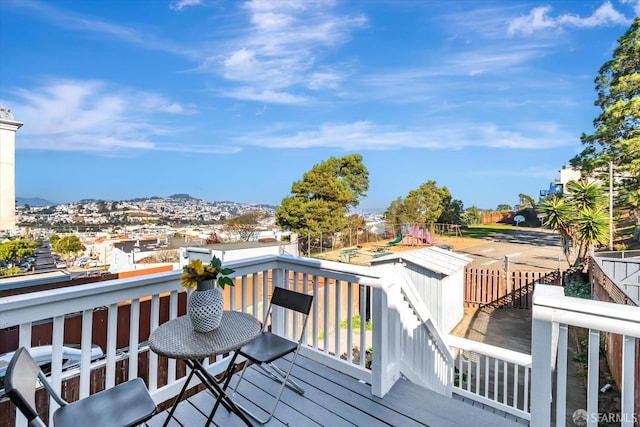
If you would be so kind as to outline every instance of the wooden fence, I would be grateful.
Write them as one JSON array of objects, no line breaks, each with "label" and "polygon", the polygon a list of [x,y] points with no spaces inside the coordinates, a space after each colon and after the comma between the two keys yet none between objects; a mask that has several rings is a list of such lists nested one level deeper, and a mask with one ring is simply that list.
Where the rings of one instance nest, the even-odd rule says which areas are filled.
[{"label": "wooden fence", "polygon": [[526,271],[520,270],[512,271],[485,269],[468,267],[465,269],[464,300],[465,306],[472,307],[479,307],[490,306],[496,308],[510,307],[509,308],[531,309],[532,303],[533,291],[536,283],[541,283],[553,285],[562,285],[560,270],[534,271]]},{"label": "wooden fence", "polygon": [[[591,284],[591,290],[592,298],[597,297],[598,300],[625,305],[638,306],[635,302],[626,295],[602,269],[594,259],[590,257],[589,270],[589,280]],[[616,384],[619,388],[622,383],[622,336],[617,334],[606,333],[606,356],[609,368]],[[636,418],[640,420],[640,339],[635,339],[635,346],[636,361],[635,366],[635,391],[634,401]]]}]

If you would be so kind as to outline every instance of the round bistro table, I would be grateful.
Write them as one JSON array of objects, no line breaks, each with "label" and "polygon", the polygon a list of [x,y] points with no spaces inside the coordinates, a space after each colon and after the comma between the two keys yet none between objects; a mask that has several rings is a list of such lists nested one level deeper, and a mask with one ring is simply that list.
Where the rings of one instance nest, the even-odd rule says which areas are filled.
[{"label": "round bistro table", "polygon": [[[190,381],[194,374],[202,381],[217,398],[213,409],[205,426],[209,426],[217,409],[220,404],[237,415],[248,425],[252,425],[245,415],[225,392],[235,368],[236,351],[259,335],[262,329],[261,323],[250,314],[236,311],[224,311],[219,328],[211,332],[203,333],[194,331],[190,318],[186,316],[176,318],[161,325],[153,331],[148,340],[150,349],[159,355],[175,359],[184,360],[191,371],[181,391],[177,397],[163,425],[167,425],[188,386]],[[230,353],[234,354],[221,380],[216,380],[207,370],[202,363],[204,358]],[[219,382],[224,384],[221,388]]]}]

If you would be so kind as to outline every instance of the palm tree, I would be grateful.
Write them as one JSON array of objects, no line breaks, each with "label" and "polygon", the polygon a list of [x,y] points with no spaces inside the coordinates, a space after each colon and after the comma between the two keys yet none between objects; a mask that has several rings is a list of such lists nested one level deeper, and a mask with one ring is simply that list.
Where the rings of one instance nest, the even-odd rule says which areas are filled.
[{"label": "palm tree", "polygon": [[578,212],[584,209],[591,209],[596,210],[604,207],[607,201],[604,191],[600,184],[583,179],[578,181],[571,181],[567,183],[567,191],[570,202]]},{"label": "palm tree", "polygon": [[571,267],[570,254],[573,244],[573,224],[572,220],[573,216],[572,207],[567,203],[563,197],[554,195],[549,199],[545,200],[538,208],[539,212],[544,216],[544,225],[551,229],[559,232],[561,239],[562,250],[568,263]]},{"label": "palm tree", "polygon": [[595,210],[590,208],[586,208],[581,211],[576,221],[575,233],[580,244],[577,261],[582,262],[587,256],[592,247],[596,244],[604,246],[608,243],[609,239],[608,231],[610,220],[604,209],[599,209]]},{"label": "palm tree", "polygon": [[[563,251],[569,265],[578,272],[584,269],[584,262],[589,252],[594,245],[606,245],[608,241],[609,219],[605,211],[606,199],[603,188],[598,183],[582,180],[580,181],[570,181],[567,185],[567,194],[560,196],[555,195],[540,204],[539,211],[545,217],[544,222],[545,226],[560,233]],[[571,250],[575,244],[579,245],[576,258],[572,266],[570,259]]]}]

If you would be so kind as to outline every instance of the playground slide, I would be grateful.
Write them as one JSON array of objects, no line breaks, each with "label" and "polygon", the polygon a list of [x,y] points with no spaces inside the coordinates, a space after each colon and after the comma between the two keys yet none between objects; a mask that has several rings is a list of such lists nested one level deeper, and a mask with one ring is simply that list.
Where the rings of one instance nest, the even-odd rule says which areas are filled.
[{"label": "playground slide", "polygon": [[389,246],[392,246],[397,244],[401,242],[403,238],[403,235],[400,233],[395,239],[389,242],[388,243]]}]

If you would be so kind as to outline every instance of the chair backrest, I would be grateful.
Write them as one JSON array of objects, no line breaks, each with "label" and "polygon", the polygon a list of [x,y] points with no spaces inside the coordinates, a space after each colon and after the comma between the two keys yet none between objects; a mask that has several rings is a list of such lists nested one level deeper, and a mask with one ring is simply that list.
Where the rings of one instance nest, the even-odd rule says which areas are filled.
[{"label": "chair backrest", "polygon": [[279,287],[275,287],[272,295],[267,314],[263,323],[265,330],[267,327],[267,323],[268,317],[274,305],[276,306],[295,311],[302,314],[303,319],[302,326],[299,337],[297,338],[298,346],[299,348],[303,340],[310,311],[313,301],[313,296]]},{"label": "chair backrest", "polygon": [[271,299],[271,304],[293,310],[303,314],[308,315],[310,311],[313,300],[313,296],[279,287],[275,287]]},{"label": "chair backrest", "polygon": [[38,417],[35,402],[36,382],[41,371],[39,367],[25,348],[21,347],[15,353],[10,361],[6,371],[4,383],[5,391],[11,400],[27,419],[29,422]]}]

